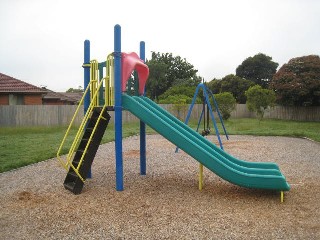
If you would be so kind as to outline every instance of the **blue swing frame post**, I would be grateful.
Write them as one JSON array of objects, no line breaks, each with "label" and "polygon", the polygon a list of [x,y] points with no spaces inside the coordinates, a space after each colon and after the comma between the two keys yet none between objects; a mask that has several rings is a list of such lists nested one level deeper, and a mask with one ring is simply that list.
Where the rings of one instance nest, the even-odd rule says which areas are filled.
[{"label": "blue swing frame post", "polygon": [[[216,133],[219,143],[221,149],[223,150],[223,145],[221,140],[220,135],[215,118],[214,117],[213,111],[211,106],[209,97],[206,85],[202,83],[199,83],[197,87],[189,109],[188,112],[185,122],[185,123],[187,126],[191,115],[191,114],[193,107],[196,101],[197,96],[200,88],[202,88],[204,93],[205,101],[207,104],[209,108],[210,115],[213,122]],[[228,136],[225,128],[223,122],[221,115],[218,109],[218,106],[216,102],[212,93],[213,92],[210,92],[214,102],[218,114],[224,130],[226,137],[228,140]],[[197,130],[199,127],[199,125],[204,113],[204,111],[202,110],[199,122],[198,121],[198,126]],[[178,147],[177,147],[175,152],[178,152]]]},{"label": "blue swing frame post", "polygon": [[224,124],[220,111],[218,107],[218,105],[211,90],[206,86],[207,91],[208,91],[211,96],[213,100],[213,102],[217,111],[219,118],[223,128],[224,132],[226,136],[227,140],[229,140],[229,138]]}]

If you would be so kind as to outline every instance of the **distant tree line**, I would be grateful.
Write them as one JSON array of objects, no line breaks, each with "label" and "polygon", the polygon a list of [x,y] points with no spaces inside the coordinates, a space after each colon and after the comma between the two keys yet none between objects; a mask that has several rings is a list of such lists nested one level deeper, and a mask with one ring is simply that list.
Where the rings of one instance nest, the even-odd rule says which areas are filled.
[{"label": "distant tree line", "polygon": [[[214,79],[206,83],[207,85],[214,94],[219,94],[227,92],[231,93],[237,103],[247,103],[249,110],[257,107],[257,114],[263,117],[260,109],[266,109],[266,103],[259,99],[265,97],[269,100],[268,106],[272,106],[276,103],[281,105],[302,106],[320,106],[320,59],[318,55],[312,55],[294,58],[284,65],[277,71],[279,64],[273,61],[271,57],[263,53],[259,53],[246,59],[236,68],[236,74],[231,74],[227,75],[221,79]],[[164,103],[190,103],[192,99],[196,87],[201,81],[202,77],[197,75],[197,71],[194,66],[179,56],[174,56],[170,53],[160,53],[153,52],[151,59],[145,63],[149,66],[150,74],[146,89],[146,93],[152,99]],[[248,104],[248,98],[252,101],[254,95],[256,101],[263,105],[254,107],[254,104]],[[201,103],[201,97],[196,100]]]},{"label": "distant tree line", "polygon": [[[290,106],[320,106],[320,57],[317,55],[304,56],[291,59],[277,70],[279,64],[273,61],[271,57],[263,53],[259,53],[251,57],[246,58],[235,70],[235,74],[229,74],[221,79],[214,79],[205,83],[213,93],[214,93],[225,119],[230,118],[230,113],[234,108],[235,103],[247,104],[249,110],[256,112],[259,119],[263,119],[264,111],[275,104]],[[173,103],[179,111],[183,109],[183,105],[190,104],[194,95],[196,87],[202,81],[202,77],[197,74],[198,70],[184,58],[167,53],[152,52],[151,60],[145,61],[149,68],[149,78],[146,85],[146,93],[149,98],[160,103]],[[77,88],[70,88],[66,92],[83,92],[83,88],[80,86]],[[202,93],[201,89],[196,100],[200,104],[202,101]]]}]

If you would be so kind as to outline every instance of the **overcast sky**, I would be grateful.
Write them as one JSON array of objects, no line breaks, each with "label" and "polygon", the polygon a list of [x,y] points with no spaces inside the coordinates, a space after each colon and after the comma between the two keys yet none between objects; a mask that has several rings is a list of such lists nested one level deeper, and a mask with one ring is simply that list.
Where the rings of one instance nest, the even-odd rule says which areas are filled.
[{"label": "overcast sky", "polygon": [[76,88],[83,85],[83,43],[85,39],[89,39],[91,43],[91,58],[100,61],[105,61],[107,54],[113,51],[113,33],[115,24],[120,24],[122,29],[122,52],[139,52],[139,41],[146,41],[146,55],[149,59],[153,50],[162,53],[171,52],[175,56],[180,56],[193,65],[200,75],[207,81],[230,74],[235,74],[235,69],[247,58],[260,52],[269,55],[281,66],[292,58],[313,54],[320,55],[320,0],[201,0],[168,1],[134,0],[13,0],[0,0],[0,72],[38,86],[44,86],[55,91],[65,91],[71,87]]}]

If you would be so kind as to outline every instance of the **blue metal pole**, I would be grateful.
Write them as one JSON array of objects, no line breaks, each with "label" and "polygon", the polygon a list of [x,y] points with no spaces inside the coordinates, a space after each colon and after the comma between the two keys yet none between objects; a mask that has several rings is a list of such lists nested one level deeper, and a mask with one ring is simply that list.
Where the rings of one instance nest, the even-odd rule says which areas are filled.
[{"label": "blue metal pole", "polygon": [[224,150],[223,147],[222,142],[221,140],[219,131],[216,123],[212,109],[210,102],[210,100],[208,94],[204,85],[203,84],[203,89],[206,101],[209,108],[210,114],[213,122],[217,137],[218,137],[219,144],[221,149]]},{"label": "blue metal pole", "polygon": [[115,151],[116,159],[116,191],[123,191],[123,166],[122,143],[122,96],[121,81],[122,77],[121,66],[121,26],[117,24],[114,27],[114,72],[115,80],[114,78],[115,96],[115,108],[114,106],[115,114],[115,143],[116,153]]},{"label": "blue metal pole", "polygon": [[[84,88],[85,90],[88,86],[90,82],[90,67],[85,65],[90,64],[90,42],[89,40],[85,40],[84,43],[84,82]],[[85,115],[89,107],[90,103],[90,91],[88,91],[84,99],[84,115]],[[88,173],[87,178],[91,178],[92,177],[91,168]]]},{"label": "blue metal pole", "polygon": [[195,104],[199,89],[200,89],[201,85],[202,84],[198,84],[198,85],[195,92],[192,102],[188,111],[187,118],[186,116],[185,124],[188,125],[188,122],[191,115],[194,104]]},{"label": "blue metal pole", "polygon": [[[211,105],[210,104],[209,97],[207,92],[206,87],[203,83],[199,83],[197,87],[191,104],[185,121],[185,124],[188,125],[188,122],[191,115],[192,110],[196,100],[196,98],[198,94],[199,89],[202,88],[204,93],[205,99],[206,102],[209,108],[209,110],[214,126],[219,143],[221,149],[223,150],[223,147],[219,132],[214,116]],[[176,151],[174,152],[178,152],[179,147],[176,147]],[[202,110],[201,117],[202,119],[203,112]],[[200,121],[198,122],[198,126],[199,128]]]},{"label": "blue metal pole", "polygon": [[[84,43],[84,65],[89,64],[90,64],[90,42],[89,40],[85,40]],[[89,84],[90,80],[90,67],[86,66],[84,66],[84,89],[86,89]],[[90,104],[90,94],[88,91],[84,99],[84,113],[85,115]]]},{"label": "blue metal pole", "polygon": [[204,110],[203,108],[198,122],[198,123],[197,127],[196,132],[198,132],[201,121],[204,114]]},{"label": "blue metal pole", "polygon": [[[144,122],[140,121],[140,174],[142,175],[146,175],[146,126]],[[145,60],[145,43],[146,42],[142,41],[140,43],[140,60],[141,58],[144,62]],[[145,94],[145,89],[143,94],[144,96]]]},{"label": "blue metal pole", "polygon": [[215,107],[217,110],[218,115],[224,131],[225,135],[228,141],[229,139],[229,138],[226,130],[224,124],[222,117],[219,110],[218,105],[211,90],[207,87],[207,89],[211,96],[212,96],[213,102],[215,106]]},{"label": "blue metal pole", "polygon": [[[200,89],[201,85],[199,83],[198,85],[195,92],[192,102],[189,108],[187,116],[185,122],[186,125],[188,125],[188,122],[191,115],[194,104],[195,104],[199,89]],[[175,153],[177,153],[179,149],[180,148],[176,147]]]}]

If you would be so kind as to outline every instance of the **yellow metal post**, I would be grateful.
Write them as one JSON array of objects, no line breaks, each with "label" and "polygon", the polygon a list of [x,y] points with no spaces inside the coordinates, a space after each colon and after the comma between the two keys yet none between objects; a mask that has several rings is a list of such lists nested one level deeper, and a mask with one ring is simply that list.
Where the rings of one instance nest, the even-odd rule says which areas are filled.
[{"label": "yellow metal post", "polygon": [[98,95],[95,94],[98,89],[97,90],[98,86],[99,73],[98,64],[99,64],[97,60],[91,60],[90,63],[91,67],[90,68],[90,98],[92,103],[93,101],[94,106],[98,106],[99,104],[99,100]]},{"label": "yellow metal post", "polygon": [[113,56],[114,55],[110,54],[107,57],[106,64],[106,68],[105,87],[105,104],[109,106],[112,106],[114,103],[113,89],[114,85],[113,80],[114,82],[114,78],[113,73],[114,75],[113,66]]},{"label": "yellow metal post", "polygon": [[200,162],[199,169],[199,190],[201,191],[203,187],[203,166]]},{"label": "yellow metal post", "polygon": [[282,190],[280,193],[280,198],[282,204],[284,201],[284,192]]}]

